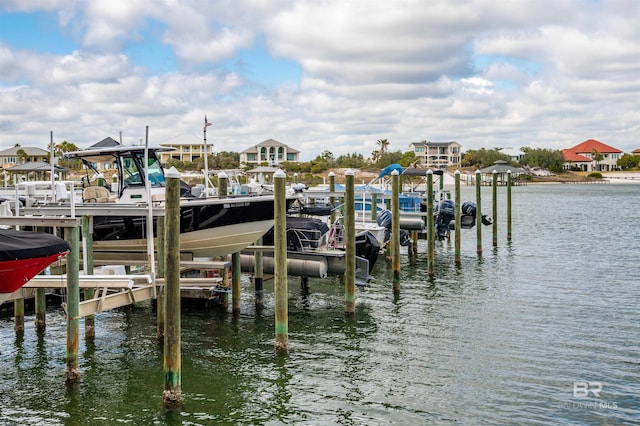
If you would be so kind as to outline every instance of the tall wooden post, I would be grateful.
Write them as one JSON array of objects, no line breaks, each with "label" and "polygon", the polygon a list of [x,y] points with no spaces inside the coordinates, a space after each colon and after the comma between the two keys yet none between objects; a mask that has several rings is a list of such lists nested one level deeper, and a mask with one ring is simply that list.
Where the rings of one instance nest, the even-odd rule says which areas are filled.
[{"label": "tall wooden post", "polygon": [[67,267],[66,266],[67,280],[67,318],[66,353],[66,369],[65,373],[67,382],[77,382],[80,378],[80,374],[78,353],[79,347],[79,241],[79,231],[77,226],[64,229],[64,233],[65,239],[70,246],[70,250],[66,257]]},{"label": "tall wooden post", "polygon": [[179,247],[180,237],[180,173],[173,167],[165,173],[166,178],[165,197],[166,201],[165,212],[165,240],[166,248],[172,248],[165,251],[165,319],[164,358],[164,381],[163,402],[166,407],[173,407],[181,405],[182,401],[181,384],[181,324],[180,307],[181,303],[180,296],[180,253],[174,248]]},{"label": "tall wooden post", "polygon": [[475,175],[476,177],[475,181],[476,185],[476,225],[477,247],[477,254],[482,254],[482,223],[481,190],[481,184],[482,176],[480,170],[477,170]]},{"label": "tall wooden post", "polygon": [[460,182],[460,171],[456,169],[455,176],[455,264],[458,265],[461,263],[461,205]]},{"label": "tall wooden post", "polygon": [[346,246],[345,261],[345,277],[344,282],[345,290],[344,303],[345,315],[350,316],[355,315],[355,277],[356,273],[355,268],[355,185],[354,181],[355,177],[353,169],[348,169],[345,173],[345,181],[346,185],[345,192],[345,212],[344,216],[345,220],[345,242]]},{"label": "tall wooden post", "polygon": [[495,248],[498,244],[497,214],[497,186],[498,182],[497,177],[497,171],[494,169],[492,173],[492,208],[493,222],[492,226],[493,230],[493,245]]},{"label": "tall wooden post", "polygon": [[[255,304],[256,308],[262,308],[264,305],[264,299],[263,276],[263,252],[260,250],[256,250],[254,254],[254,282],[255,300]],[[262,236],[257,240],[256,245],[262,245]]]},{"label": "tall wooden post", "polygon": [[427,200],[427,258],[428,275],[433,276],[435,272],[434,264],[435,256],[435,230],[434,215],[433,182],[433,171],[429,169],[427,172],[427,190],[426,194]]},{"label": "tall wooden post", "polygon": [[512,187],[512,177],[511,170],[508,170],[507,173],[507,241],[511,241],[512,237],[512,201],[511,197],[512,195],[511,191]]},{"label": "tall wooden post", "polygon": [[[158,278],[165,278],[165,256],[166,250],[165,243],[165,217],[160,215],[157,219],[157,228],[156,232],[157,236],[157,249],[158,255],[157,259],[158,264],[157,273]],[[162,341],[164,341],[165,329],[165,293],[166,283],[162,287],[158,289],[156,304],[157,326],[157,338]]]},{"label": "tall wooden post", "polygon": [[[336,212],[334,211],[335,205],[335,198],[332,194],[329,198],[329,202],[331,206],[332,209],[330,215],[330,223],[332,226],[335,222],[335,220]],[[329,176],[329,192],[333,193],[335,190],[335,174],[331,171],[328,176]]]},{"label": "tall wooden post", "polygon": [[275,350],[279,353],[286,353],[288,350],[288,305],[287,260],[286,227],[286,204],[285,173],[279,169],[274,174],[274,188],[275,192],[274,207],[274,286],[275,308]]},{"label": "tall wooden post", "polygon": [[[83,266],[84,266],[85,275],[93,275],[94,271],[93,248],[93,218],[89,216],[82,216],[82,234],[84,258],[85,258],[86,262]],[[95,315],[88,315],[84,317],[85,329],[85,341],[93,341],[95,338]],[[83,290],[85,300],[93,299],[95,294],[95,289],[91,288],[87,288]]]},{"label": "tall wooden post", "polygon": [[371,220],[375,222],[377,221],[377,194],[378,193],[374,192],[371,195]]},{"label": "tall wooden post", "polygon": [[24,319],[25,315],[24,300],[23,298],[14,299],[14,329],[15,333],[20,335],[24,333]]},{"label": "tall wooden post", "polygon": [[232,312],[238,315],[241,311],[241,252],[236,252],[231,255],[232,267]]},{"label": "tall wooden post", "polygon": [[391,248],[393,280],[393,292],[395,296],[399,295],[400,289],[400,215],[399,200],[400,176],[397,170],[391,172],[392,180],[392,195],[391,200],[392,228],[391,233],[392,243]]}]

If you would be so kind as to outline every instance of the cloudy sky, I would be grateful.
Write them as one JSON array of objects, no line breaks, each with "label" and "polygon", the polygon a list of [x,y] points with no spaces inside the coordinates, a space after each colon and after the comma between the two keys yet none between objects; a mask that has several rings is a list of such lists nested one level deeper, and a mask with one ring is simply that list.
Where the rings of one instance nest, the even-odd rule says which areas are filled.
[{"label": "cloudy sky", "polygon": [[150,143],[159,144],[183,135],[202,135],[204,116],[214,123],[207,130],[207,141],[218,151],[240,151],[271,137],[300,150],[304,162],[329,149],[336,156],[349,153],[371,154],[378,139],[389,139],[391,150],[406,151],[411,141],[458,141],[466,149],[505,147],[567,148],[592,137],[627,152],[640,147],[640,0],[197,0],[0,0],[0,150],[19,144],[45,148],[52,130],[55,142],[66,140],[84,148],[108,136],[128,144],[140,144],[148,125]]}]

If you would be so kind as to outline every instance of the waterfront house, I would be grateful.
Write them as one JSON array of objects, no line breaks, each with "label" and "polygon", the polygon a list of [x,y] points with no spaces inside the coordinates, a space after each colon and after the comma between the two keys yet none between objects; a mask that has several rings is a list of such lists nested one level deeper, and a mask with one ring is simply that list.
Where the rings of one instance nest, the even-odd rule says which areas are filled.
[{"label": "waterfront house", "polygon": [[28,147],[17,146],[0,151],[0,163],[3,169],[7,169],[15,166],[19,164],[34,162],[43,162],[48,161],[49,156],[49,152],[43,149],[35,147]]},{"label": "waterfront house", "polygon": [[285,162],[299,162],[300,151],[290,147],[283,143],[273,139],[268,139],[245,150],[240,153],[240,162],[241,166],[257,166],[263,163],[267,163],[270,167],[279,167],[280,163]]},{"label": "waterfront house", "polygon": [[[160,144],[161,146],[174,148],[174,151],[164,152],[159,152],[160,160],[165,165],[169,159],[179,160],[183,162],[192,163],[204,157],[205,153],[204,138],[191,134],[184,134],[175,137],[165,142]],[[209,156],[213,154],[213,144],[207,143],[206,152]]]},{"label": "waterfront house", "polygon": [[[590,172],[594,171],[605,172],[617,169],[617,160],[622,156],[623,151],[605,144],[599,141],[593,139],[589,139],[571,148],[563,150],[563,154],[565,158],[565,169],[570,169],[576,165],[580,170]],[[584,161],[581,157],[588,159],[590,161]]]},{"label": "waterfront house", "polygon": [[409,148],[413,151],[418,160],[418,164],[421,168],[442,169],[449,167],[460,167],[461,157],[461,145],[455,141],[449,142],[440,142],[423,141],[419,142],[413,142],[409,144]]}]

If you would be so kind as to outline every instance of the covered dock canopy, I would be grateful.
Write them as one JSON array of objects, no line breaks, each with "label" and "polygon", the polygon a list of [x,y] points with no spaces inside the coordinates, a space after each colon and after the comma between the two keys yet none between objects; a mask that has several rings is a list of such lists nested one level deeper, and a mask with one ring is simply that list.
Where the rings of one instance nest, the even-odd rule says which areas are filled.
[{"label": "covered dock canopy", "polygon": [[[29,162],[17,165],[3,170],[6,172],[13,173],[14,176],[21,175],[26,176],[28,181],[29,176],[33,176],[33,180],[44,180],[44,176],[51,172],[51,164],[46,162]],[[54,165],[54,173],[59,174],[63,174],[67,172],[68,168],[56,165]]]},{"label": "covered dock canopy", "polygon": [[482,177],[488,176],[491,180],[494,170],[495,170],[498,176],[498,181],[503,183],[506,182],[508,173],[511,172],[512,178],[514,178],[521,174],[525,174],[527,172],[523,169],[518,167],[510,166],[506,161],[502,160],[497,160],[493,165],[480,169],[480,173],[484,176]]}]

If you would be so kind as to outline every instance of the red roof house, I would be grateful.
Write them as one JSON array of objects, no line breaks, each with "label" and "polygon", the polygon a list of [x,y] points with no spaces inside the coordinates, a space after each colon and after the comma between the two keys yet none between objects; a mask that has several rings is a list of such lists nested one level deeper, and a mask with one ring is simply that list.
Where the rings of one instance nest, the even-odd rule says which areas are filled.
[{"label": "red roof house", "polygon": [[[617,160],[622,156],[623,151],[605,144],[594,139],[589,139],[571,148],[563,150],[563,155],[566,161],[565,168],[577,167],[583,171],[609,171],[617,168]],[[595,159],[593,155],[597,152],[601,155],[601,159]]]}]

